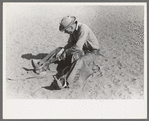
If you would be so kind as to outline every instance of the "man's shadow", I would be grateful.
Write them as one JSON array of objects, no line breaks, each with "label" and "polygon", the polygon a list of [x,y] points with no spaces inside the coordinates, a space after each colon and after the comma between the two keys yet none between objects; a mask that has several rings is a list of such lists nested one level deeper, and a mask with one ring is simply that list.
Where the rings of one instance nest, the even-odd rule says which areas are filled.
[{"label": "man's shadow", "polygon": [[57,83],[55,79],[51,84],[50,86],[41,87],[48,90],[60,90],[60,88],[59,88]]}]

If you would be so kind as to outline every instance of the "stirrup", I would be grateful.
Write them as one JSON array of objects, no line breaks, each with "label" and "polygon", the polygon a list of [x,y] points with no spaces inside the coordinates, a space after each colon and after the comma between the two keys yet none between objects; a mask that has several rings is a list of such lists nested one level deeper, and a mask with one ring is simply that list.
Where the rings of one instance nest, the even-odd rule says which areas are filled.
[{"label": "stirrup", "polygon": [[34,73],[39,75],[40,73],[45,71],[45,67],[44,69],[41,65],[41,68],[39,65],[39,61],[36,61],[32,59],[31,62],[32,65],[34,69],[33,70]]},{"label": "stirrup", "polygon": [[[53,78],[57,81],[58,86],[61,88],[68,88],[68,84],[66,80],[66,76],[64,75],[58,79],[55,74],[54,76],[53,74]],[[60,81],[65,80],[62,82]],[[64,82],[64,83],[63,84],[63,82]]]},{"label": "stirrup", "polygon": [[39,67],[38,62],[40,61],[36,62],[35,63],[35,59],[34,61],[32,58],[31,63],[34,69],[37,69]]}]

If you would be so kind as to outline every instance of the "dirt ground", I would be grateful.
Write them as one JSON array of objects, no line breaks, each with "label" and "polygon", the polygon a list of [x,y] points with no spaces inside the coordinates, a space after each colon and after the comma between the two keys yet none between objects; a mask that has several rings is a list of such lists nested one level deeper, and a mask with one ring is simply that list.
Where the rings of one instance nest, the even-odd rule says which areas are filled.
[{"label": "dirt ground", "polygon": [[[78,6],[72,5],[74,6],[38,5],[27,5],[8,5],[6,8],[6,56],[6,76],[3,81],[6,83],[6,97],[13,99],[143,99],[144,97],[144,9],[140,6],[84,6],[82,5]],[[23,78],[36,76],[31,72],[24,69],[32,69],[31,63],[31,59],[40,59],[57,47],[63,46],[67,43],[68,35],[63,33],[59,32],[59,24],[62,17],[67,15],[73,15],[77,17],[78,21],[87,24],[93,31],[99,40],[101,53],[106,57],[99,56],[97,60],[94,63],[100,67],[102,74],[96,73],[85,81],[81,86],[77,86],[80,80],[74,82],[74,88],[68,89],[56,90],[56,86],[53,82],[53,76],[55,72],[48,72],[46,76],[37,76],[34,78],[23,79]],[[52,67],[53,71],[55,66],[54,64]]]}]

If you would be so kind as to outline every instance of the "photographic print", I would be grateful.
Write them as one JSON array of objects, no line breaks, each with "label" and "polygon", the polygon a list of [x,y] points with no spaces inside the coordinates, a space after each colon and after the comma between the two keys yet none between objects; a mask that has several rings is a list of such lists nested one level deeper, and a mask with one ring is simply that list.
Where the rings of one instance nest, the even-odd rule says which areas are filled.
[{"label": "photographic print", "polygon": [[48,100],[53,99],[65,99],[70,100],[74,99],[103,100],[117,100],[115,99],[124,100],[143,100],[146,96],[145,89],[147,81],[145,75],[146,72],[144,59],[146,58],[145,48],[146,44],[145,15],[145,4],[100,4],[74,3],[76,4],[66,3],[61,4],[55,3],[4,3],[3,6],[4,11],[3,16],[3,28],[4,58],[5,67],[4,68],[3,86],[5,99],[24,99],[29,100],[44,99]]}]

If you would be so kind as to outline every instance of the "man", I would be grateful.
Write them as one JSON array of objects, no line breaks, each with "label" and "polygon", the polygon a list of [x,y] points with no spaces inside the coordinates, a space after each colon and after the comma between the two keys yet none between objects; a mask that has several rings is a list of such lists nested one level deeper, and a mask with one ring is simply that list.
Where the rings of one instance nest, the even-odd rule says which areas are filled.
[{"label": "man", "polygon": [[[57,70],[58,72],[56,76],[54,76],[55,80],[56,80],[58,85],[60,88],[64,88],[68,86],[71,87],[73,86],[73,81],[75,76],[79,69],[80,71],[80,76],[82,80],[84,80],[93,73],[91,69],[88,66],[89,63],[95,60],[99,52],[99,44],[96,37],[90,28],[86,25],[78,22],[74,16],[65,16],[61,21],[59,28],[60,31],[66,33],[70,35],[68,40],[68,44],[61,49],[57,54],[56,57],[59,61],[57,62],[58,64]],[[65,79],[65,83],[62,82],[61,79]],[[67,84],[66,82],[67,80]]]},{"label": "man", "polygon": [[61,21],[59,28],[60,31],[66,33],[70,35],[68,40],[68,44],[63,48],[61,50],[57,55],[56,57],[59,58],[63,57],[61,56],[66,56],[66,59],[60,63],[59,62],[59,67],[61,66],[62,70],[65,66],[71,66],[71,67],[68,73],[69,73],[67,77],[66,77],[69,84],[69,85],[71,84],[78,69],[79,69],[83,66],[86,72],[84,79],[92,73],[91,69],[90,71],[89,69],[86,64],[87,64],[95,60],[96,56],[99,52],[99,45],[98,41],[96,37],[90,28],[86,25],[78,22],[74,16],[66,16],[68,17],[64,17]]}]

